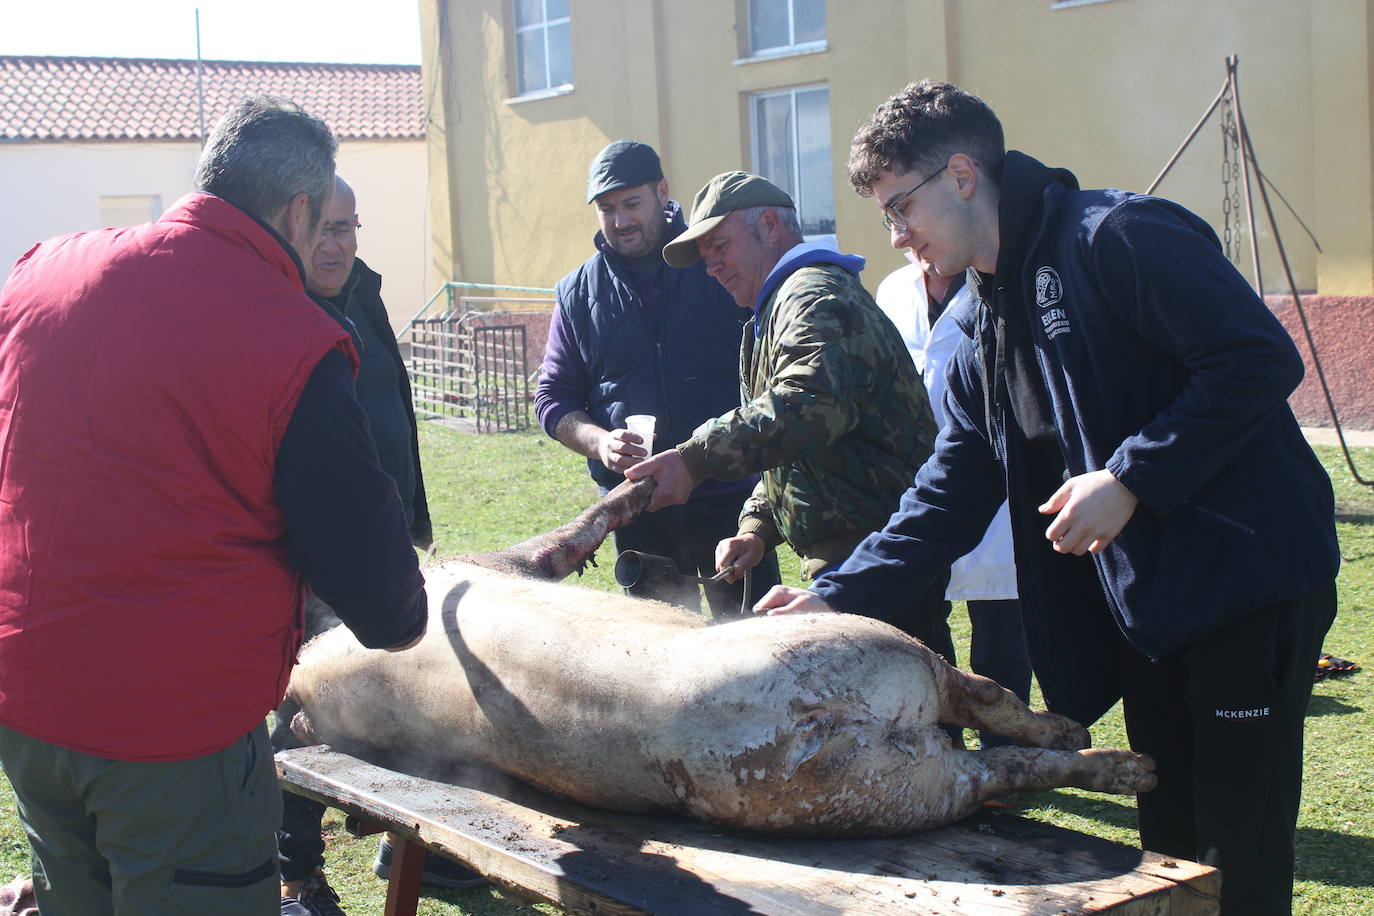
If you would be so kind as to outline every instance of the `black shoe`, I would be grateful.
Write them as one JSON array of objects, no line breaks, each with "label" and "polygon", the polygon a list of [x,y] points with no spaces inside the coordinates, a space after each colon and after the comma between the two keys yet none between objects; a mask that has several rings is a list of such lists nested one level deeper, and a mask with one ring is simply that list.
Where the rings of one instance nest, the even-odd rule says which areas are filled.
[{"label": "black shoe", "polygon": [[306,880],[293,897],[281,897],[281,916],[347,916],[338,905],[339,897],[328,884],[323,874],[317,873]]},{"label": "black shoe", "polygon": [[[487,884],[487,879],[477,872],[441,855],[426,854],[422,876],[422,884],[447,888],[470,888]],[[393,846],[384,836],[380,842],[378,854],[373,867],[374,873],[384,881],[389,877],[393,853]]]}]

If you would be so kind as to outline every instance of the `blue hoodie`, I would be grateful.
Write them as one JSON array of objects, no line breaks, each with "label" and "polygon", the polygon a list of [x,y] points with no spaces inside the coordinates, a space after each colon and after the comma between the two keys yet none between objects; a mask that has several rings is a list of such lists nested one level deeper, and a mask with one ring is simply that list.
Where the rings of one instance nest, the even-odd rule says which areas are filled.
[{"label": "blue hoodie", "polygon": [[[1089,724],[1113,705],[1121,689],[1109,664],[1118,629],[1139,651],[1157,660],[1265,604],[1299,597],[1334,579],[1339,564],[1330,481],[1306,442],[1285,400],[1303,376],[1302,361],[1288,333],[1224,256],[1211,228],[1193,213],[1165,200],[1113,190],[1079,191],[1072,177],[1011,151],[1003,174],[998,272],[981,290],[986,298],[950,365],[945,406],[948,425],[886,529],[868,538],[841,568],[812,586],[835,609],[867,614],[897,591],[910,592],[976,543],[1004,495],[1010,500],[1020,592],[1034,666],[1050,708]],[[1051,520],[1036,511],[1064,479],[1106,467],[1141,501],[1130,521],[1104,552],[1090,558],[1056,555],[1043,535]],[[1024,436],[1026,404],[1044,404],[1059,473],[1049,474],[1043,450]],[[1031,369],[1019,386],[1007,384],[1019,365]],[[1002,330],[1018,323],[1024,342]]]},{"label": "blue hoodie", "polygon": [[841,267],[857,279],[866,264],[866,259],[858,255],[841,253],[820,243],[801,243],[783,254],[791,256],[780,261],[771,269],[758,293],[753,307],[755,340],[762,336],[761,311],[775,290],[797,270],[803,267],[818,264],[832,264]]}]

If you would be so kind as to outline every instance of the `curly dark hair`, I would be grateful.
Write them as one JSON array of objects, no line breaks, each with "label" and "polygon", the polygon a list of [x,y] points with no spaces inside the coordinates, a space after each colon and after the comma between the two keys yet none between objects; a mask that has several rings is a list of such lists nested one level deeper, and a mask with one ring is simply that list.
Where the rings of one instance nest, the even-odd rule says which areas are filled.
[{"label": "curly dark hair", "polygon": [[926,172],[937,169],[956,153],[968,155],[995,181],[999,181],[1005,152],[1003,129],[996,115],[982,99],[951,84],[927,79],[911,84],[882,103],[857,132],[851,144],[847,170],[852,187],[862,197],[872,196],[872,187],[884,170],[903,175],[913,171]]}]

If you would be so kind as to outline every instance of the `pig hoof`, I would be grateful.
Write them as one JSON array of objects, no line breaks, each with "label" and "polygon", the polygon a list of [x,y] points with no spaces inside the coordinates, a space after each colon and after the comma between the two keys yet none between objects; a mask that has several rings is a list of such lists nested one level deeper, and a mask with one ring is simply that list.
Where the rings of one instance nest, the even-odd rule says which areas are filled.
[{"label": "pig hoof", "polygon": [[1086,789],[1117,794],[1134,794],[1151,790],[1157,783],[1154,760],[1149,755],[1114,749],[1083,750],[1080,753],[1089,765],[1089,785],[1081,786]]},{"label": "pig hoof", "polygon": [[1088,730],[1074,720],[1049,712],[1036,713],[1044,727],[1044,739],[1039,746],[1057,750],[1076,751],[1091,748],[1091,738]]}]

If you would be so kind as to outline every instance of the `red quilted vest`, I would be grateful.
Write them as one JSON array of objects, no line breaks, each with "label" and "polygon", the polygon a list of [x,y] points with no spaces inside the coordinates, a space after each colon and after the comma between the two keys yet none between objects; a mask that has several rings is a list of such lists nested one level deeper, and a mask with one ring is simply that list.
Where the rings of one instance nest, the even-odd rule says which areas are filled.
[{"label": "red quilted vest", "polygon": [[188,759],[221,749],[252,728],[282,697],[300,637],[301,581],[286,557],[284,518],[274,499],[275,454],[302,388],[321,356],[337,346],[356,360],[344,331],[304,295],[299,269],[282,244],[247,214],[220,198],[191,193],[154,223],[59,237],[40,244],[22,257],[0,293],[0,724],[45,741],[104,757],[148,761]]}]

